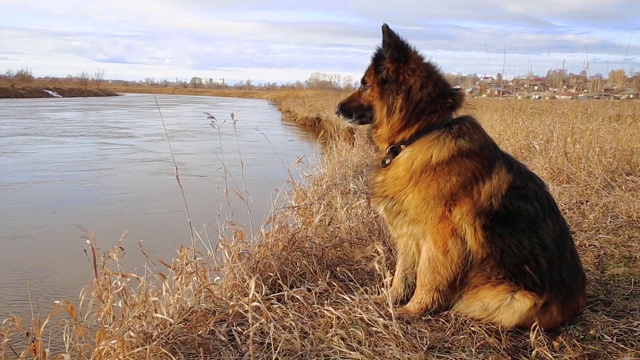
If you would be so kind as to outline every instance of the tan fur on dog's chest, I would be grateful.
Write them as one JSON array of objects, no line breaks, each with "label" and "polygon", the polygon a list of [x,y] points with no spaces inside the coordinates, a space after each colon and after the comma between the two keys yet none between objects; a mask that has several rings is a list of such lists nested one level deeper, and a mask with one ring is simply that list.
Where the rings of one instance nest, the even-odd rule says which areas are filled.
[{"label": "tan fur on dog's chest", "polygon": [[[455,146],[455,140],[442,135],[432,135],[408,148],[395,159],[389,167],[377,169],[372,178],[373,201],[386,223],[395,242],[410,241],[424,241],[428,239],[443,238],[442,233],[455,235],[476,258],[483,256],[486,250],[483,237],[481,214],[499,205],[511,181],[503,166],[486,166],[497,161],[486,159],[487,152],[467,147]],[[451,146],[443,146],[450,151],[442,152],[443,144]],[[485,157],[485,161],[477,160]]]},{"label": "tan fur on dog's chest", "polygon": [[376,170],[372,179],[373,201],[378,211],[383,217],[393,237],[404,237],[408,235],[421,238],[428,238],[426,230],[434,228],[438,222],[450,217],[447,208],[447,200],[452,197],[444,195],[449,191],[434,170],[430,168],[430,164],[416,163],[411,150],[407,149],[386,168],[380,168]]}]

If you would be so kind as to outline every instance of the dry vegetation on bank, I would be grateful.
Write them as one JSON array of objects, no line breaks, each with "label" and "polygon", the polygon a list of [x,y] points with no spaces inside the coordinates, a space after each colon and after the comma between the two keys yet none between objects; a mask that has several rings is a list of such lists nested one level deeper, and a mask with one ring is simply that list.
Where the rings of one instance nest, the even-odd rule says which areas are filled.
[{"label": "dry vegetation on bank", "polygon": [[470,358],[576,358],[599,359],[640,358],[640,349],[640,194],[640,102],[583,102],[470,100],[463,112],[476,115],[503,148],[522,160],[547,181],[571,227],[588,276],[588,309],[557,332],[545,333],[536,330],[503,330],[446,312],[415,319],[395,319],[387,297],[394,256],[384,229],[368,201],[367,174],[376,157],[363,129],[347,131],[331,113],[341,93],[288,91],[259,94],[279,105],[288,119],[320,119],[310,124],[328,129],[322,162],[305,173],[303,182],[293,183],[286,207],[275,213],[268,225],[269,231],[252,240],[237,225],[207,254],[182,246],[171,264],[157,263],[144,273],[133,274],[119,266],[119,247],[99,255],[94,240],[88,254],[95,254],[95,280],[82,295],[82,300],[57,304],[58,309],[69,316],[20,324],[19,319],[9,319],[0,326],[0,356],[10,357],[24,350],[16,346],[28,330],[32,347],[23,351],[24,358],[43,353],[49,336],[63,337],[68,349],[61,351],[70,358],[210,359],[215,358]]},{"label": "dry vegetation on bank", "polygon": [[28,70],[20,70],[11,78],[0,75],[0,99],[5,98],[48,98],[57,97],[51,93],[66,97],[92,97],[117,96],[117,93],[104,87],[100,87],[101,82],[97,83],[95,81],[90,84],[88,78],[84,81],[77,81],[73,82],[57,80],[56,81],[39,79],[34,78]]},{"label": "dry vegetation on bank", "polygon": [[54,93],[64,98],[73,97],[93,97],[116,96],[119,94],[106,89],[89,89],[65,87],[28,87],[0,87],[0,98],[48,98],[57,97],[51,93]]}]

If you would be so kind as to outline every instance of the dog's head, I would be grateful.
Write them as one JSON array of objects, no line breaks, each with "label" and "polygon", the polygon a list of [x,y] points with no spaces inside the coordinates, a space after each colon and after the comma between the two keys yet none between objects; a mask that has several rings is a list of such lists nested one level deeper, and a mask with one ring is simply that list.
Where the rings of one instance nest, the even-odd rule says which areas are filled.
[{"label": "dog's head", "polygon": [[419,121],[427,116],[441,115],[445,113],[450,114],[462,105],[463,95],[458,90],[452,89],[435,65],[427,61],[409,44],[385,24],[382,27],[382,45],[375,51],[370,64],[361,80],[359,88],[352,94],[340,102],[335,110],[336,114],[351,124],[359,125],[375,123],[389,119],[394,119],[404,121]]}]

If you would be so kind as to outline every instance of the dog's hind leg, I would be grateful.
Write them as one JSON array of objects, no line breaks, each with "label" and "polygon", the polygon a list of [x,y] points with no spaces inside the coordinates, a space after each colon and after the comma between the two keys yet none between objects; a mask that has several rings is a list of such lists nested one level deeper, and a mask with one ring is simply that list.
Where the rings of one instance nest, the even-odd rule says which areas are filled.
[{"label": "dog's hind leg", "polygon": [[508,328],[517,327],[530,327],[536,320],[541,308],[545,300],[532,293],[525,291],[516,289],[513,285],[503,283],[501,284],[487,283],[470,289],[468,288],[463,291],[453,306],[452,310],[456,312],[500,326]]}]

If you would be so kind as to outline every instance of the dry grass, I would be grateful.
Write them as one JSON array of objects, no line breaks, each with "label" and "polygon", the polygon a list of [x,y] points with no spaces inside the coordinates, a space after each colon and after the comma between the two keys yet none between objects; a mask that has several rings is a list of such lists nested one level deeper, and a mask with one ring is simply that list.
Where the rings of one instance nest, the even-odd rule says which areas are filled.
[{"label": "dry grass", "polygon": [[205,89],[177,87],[173,86],[162,87],[158,86],[136,86],[114,85],[106,84],[105,87],[112,91],[120,93],[147,93],[173,95],[184,95],[207,96],[237,97],[242,98],[261,98],[268,91],[262,90],[256,90],[226,89]]},{"label": "dry grass", "polygon": [[[59,352],[72,358],[208,359],[215,358],[453,358],[566,358],[615,359],[640,357],[640,292],[637,285],[640,271],[640,102],[567,102],[472,100],[464,110],[477,116],[502,147],[522,160],[547,181],[573,229],[588,278],[588,307],[584,313],[554,333],[544,333],[538,330],[504,330],[447,312],[433,314],[417,319],[396,319],[387,298],[394,255],[387,242],[386,232],[369,204],[367,174],[376,157],[363,129],[327,141],[321,163],[304,175],[304,182],[293,182],[286,207],[276,212],[268,224],[269,231],[251,240],[242,229],[229,223],[229,231],[213,252],[203,253],[181,246],[172,263],[149,268],[147,274],[129,274],[119,265],[120,247],[99,256],[94,240],[90,238],[89,257],[95,257],[95,279],[74,307],[69,302],[56,305],[70,315],[54,323],[23,325],[16,318],[4,323],[0,329],[3,340],[0,352],[9,357],[26,330],[30,331],[31,349],[26,348],[23,357],[43,354],[47,328],[56,333],[61,328],[67,348]],[[342,126],[331,114],[340,94],[328,93],[281,92],[267,95],[292,117],[317,114],[319,127],[341,130]]]},{"label": "dry grass", "polygon": [[44,89],[55,92],[64,97],[93,97],[114,96],[118,95],[115,92],[111,91],[104,86],[97,88],[95,84],[82,84],[78,82],[72,82],[68,81],[43,79],[11,80],[0,77],[0,98],[48,98],[54,96],[44,91]]},{"label": "dry grass", "polygon": [[43,90],[52,91],[65,98],[74,97],[94,97],[117,96],[118,94],[105,89],[90,89],[61,87],[19,87],[15,88],[9,87],[0,87],[0,98],[51,98],[55,96]]}]

